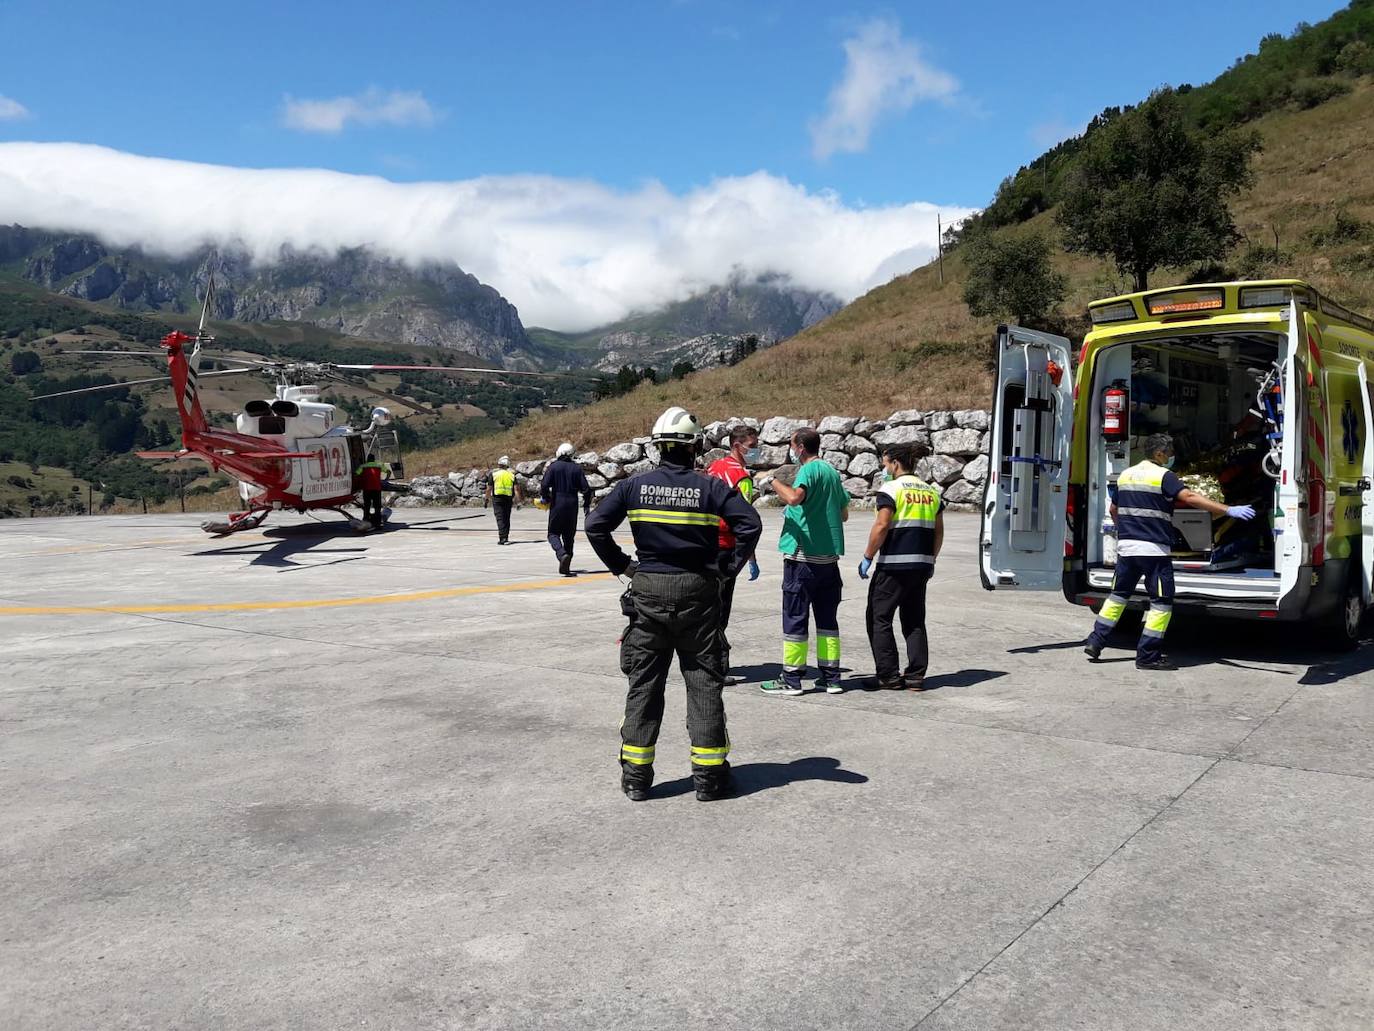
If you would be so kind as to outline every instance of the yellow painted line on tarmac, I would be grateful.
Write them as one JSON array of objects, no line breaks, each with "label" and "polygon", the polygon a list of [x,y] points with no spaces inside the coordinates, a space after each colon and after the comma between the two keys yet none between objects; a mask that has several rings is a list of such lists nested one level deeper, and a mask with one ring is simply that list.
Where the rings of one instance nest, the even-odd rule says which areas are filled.
[{"label": "yellow painted line on tarmac", "polygon": [[0,606],[0,616],[123,614],[180,614],[295,609],[333,608],[404,603],[478,595],[574,586],[580,583],[600,582],[611,578],[610,573],[559,579],[431,590],[398,594],[361,596],[346,598],[193,604],[84,606]]}]

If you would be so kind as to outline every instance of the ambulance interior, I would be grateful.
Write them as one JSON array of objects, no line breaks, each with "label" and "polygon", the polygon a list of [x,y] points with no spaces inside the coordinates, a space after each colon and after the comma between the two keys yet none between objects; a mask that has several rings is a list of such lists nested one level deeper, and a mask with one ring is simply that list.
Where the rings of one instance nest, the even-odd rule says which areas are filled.
[{"label": "ambulance interior", "polygon": [[[1120,343],[1099,351],[1095,365],[1090,455],[1087,542],[1091,584],[1109,585],[1116,543],[1109,507],[1120,472],[1145,458],[1144,441],[1153,434],[1167,433],[1175,440],[1175,471],[1188,487],[1230,505],[1253,505],[1258,516],[1247,523],[1180,506],[1174,516],[1175,539],[1173,555],[1177,580],[1180,574],[1272,581],[1276,575],[1274,522],[1276,480],[1265,472],[1266,458],[1278,445],[1275,424],[1264,416],[1278,413],[1279,395],[1273,391],[1287,346],[1286,337],[1275,333],[1234,332],[1189,334]],[[1103,394],[1112,387],[1127,390],[1127,430],[1121,440],[1104,431]],[[1277,472],[1276,454],[1266,463]]]}]

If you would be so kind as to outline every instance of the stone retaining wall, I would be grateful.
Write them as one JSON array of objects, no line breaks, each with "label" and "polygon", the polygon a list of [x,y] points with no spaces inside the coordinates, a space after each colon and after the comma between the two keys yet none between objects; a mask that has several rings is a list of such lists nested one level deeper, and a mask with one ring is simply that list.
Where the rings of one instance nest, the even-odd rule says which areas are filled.
[{"label": "stone retaining wall", "polygon": [[[981,499],[988,472],[989,414],[981,410],[923,412],[910,410],[895,412],[884,421],[829,415],[815,425],[821,436],[821,457],[841,473],[846,487],[859,504],[869,504],[883,477],[878,456],[881,447],[890,443],[918,443],[930,452],[917,463],[916,475],[941,486],[949,506],[957,510],[974,509]],[[729,431],[737,425],[749,425],[760,430],[760,456],[754,467],[762,507],[777,505],[779,499],[765,488],[777,474],[791,472],[786,464],[789,439],[797,430],[813,423],[781,416],[763,420],[736,417],[706,425],[706,464],[727,453]],[[604,452],[589,451],[576,455],[598,499],[608,494],[616,480],[656,467],[658,455],[646,436],[609,447]],[[428,504],[481,505],[488,470],[476,468],[443,476],[423,476],[412,479],[412,494],[395,501],[400,508]],[[547,459],[517,463],[514,467],[522,493],[529,499],[536,498]]]}]

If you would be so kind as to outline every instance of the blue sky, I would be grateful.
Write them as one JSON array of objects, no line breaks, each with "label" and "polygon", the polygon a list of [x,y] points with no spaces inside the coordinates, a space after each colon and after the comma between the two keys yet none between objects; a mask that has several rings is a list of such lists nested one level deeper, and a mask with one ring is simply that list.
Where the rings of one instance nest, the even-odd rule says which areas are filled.
[{"label": "blue sky", "polygon": [[[829,215],[929,202],[956,210],[986,204],[999,180],[1108,105],[1136,101],[1162,83],[1205,82],[1255,46],[1262,35],[1326,17],[1341,5],[1328,0],[1161,0],[1140,6],[1071,2],[854,3],[645,0],[634,3],[239,3],[228,5],[147,2],[123,5],[13,1],[1,5],[0,140],[96,144],[131,154],[249,168],[319,168],[413,182],[535,175],[592,182],[638,204],[655,183],[679,199],[718,181],[764,173],[805,191],[798,204],[826,197],[840,206]],[[865,253],[852,284],[831,272],[810,278],[851,294],[926,253],[933,234],[906,255]],[[485,277],[510,271],[467,251],[454,254]],[[627,293],[622,306],[652,303],[681,284]],[[0,220],[29,215],[13,194],[0,190]],[[590,259],[585,247],[550,259],[582,267]],[[596,317],[590,308],[569,321]]]}]

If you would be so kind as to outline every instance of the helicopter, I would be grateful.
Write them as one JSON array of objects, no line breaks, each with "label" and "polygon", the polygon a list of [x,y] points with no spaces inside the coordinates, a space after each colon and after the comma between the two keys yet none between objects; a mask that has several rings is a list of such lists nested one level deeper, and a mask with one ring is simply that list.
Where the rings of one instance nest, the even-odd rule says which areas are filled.
[{"label": "helicopter", "polygon": [[[538,377],[549,374],[510,370],[441,366],[278,361],[214,356],[214,362],[237,367],[200,371],[202,350],[215,339],[206,329],[215,281],[210,275],[196,334],[174,331],[161,338],[161,351],[73,351],[65,353],[125,357],[132,355],[166,357],[169,375],[38,395],[34,401],[171,381],[181,427],[182,449],[171,451],[137,451],[145,459],[199,458],[217,472],[225,471],[237,478],[243,508],[222,518],[203,521],[200,529],[217,537],[259,527],[273,511],[332,511],[344,517],[358,532],[381,528],[349,514],[344,507],[358,504],[361,465],[369,460],[389,465],[393,476],[405,475],[391,410],[379,405],[372,409],[369,426],[360,430],[351,427],[335,405],[320,400],[322,383],[337,382],[368,391],[425,414],[432,414],[409,400],[348,378],[347,373],[405,371]],[[275,386],[273,399],[248,401],[231,430],[211,426],[200,403],[199,384],[206,378],[257,373],[270,376]],[[389,481],[389,488],[405,490],[405,484]]]}]

